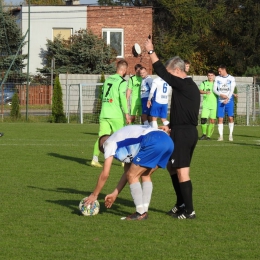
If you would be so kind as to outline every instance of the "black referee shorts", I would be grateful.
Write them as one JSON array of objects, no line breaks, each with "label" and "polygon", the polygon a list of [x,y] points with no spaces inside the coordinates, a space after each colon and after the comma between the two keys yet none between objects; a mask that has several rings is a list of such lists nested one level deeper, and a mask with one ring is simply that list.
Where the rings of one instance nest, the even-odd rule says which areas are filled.
[{"label": "black referee shorts", "polygon": [[174,150],[170,159],[171,161],[172,167],[180,168],[189,167],[191,162],[192,156],[198,140],[198,132],[196,126],[173,126],[171,130],[171,137],[174,143]]}]

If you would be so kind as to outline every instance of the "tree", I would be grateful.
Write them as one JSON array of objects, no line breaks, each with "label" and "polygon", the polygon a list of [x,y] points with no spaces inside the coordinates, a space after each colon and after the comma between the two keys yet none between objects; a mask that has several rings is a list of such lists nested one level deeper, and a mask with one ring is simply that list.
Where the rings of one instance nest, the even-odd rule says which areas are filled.
[{"label": "tree", "polygon": [[10,115],[13,120],[16,120],[20,118],[21,116],[20,110],[19,99],[18,93],[17,92],[13,95],[11,109]]},{"label": "tree", "polygon": [[[6,72],[9,68],[9,67],[13,60],[18,50],[20,45],[24,46],[23,38],[20,30],[16,22],[14,17],[12,16],[10,12],[5,12],[2,7],[2,3],[0,3],[0,60],[0,72]],[[7,78],[7,82],[11,78],[15,78],[23,82],[24,78],[21,72],[25,65],[23,63],[27,55],[18,54],[14,61],[13,65],[9,74],[9,78]]]},{"label": "tree", "polygon": [[[65,1],[61,0],[30,0],[30,4],[33,5],[47,5],[45,6],[52,5],[64,5],[65,3]],[[28,0],[24,1],[26,2],[27,5],[29,1]]]},{"label": "tree", "polygon": [[55,57],[55,73],[64,73],[68,72],[72,74],[100,74],[103,72],[109,74],[115,73],[115,66],[114,62],[116,59],[116,55],[115,51],[105,44],[104,40],[99,38],[90,31],[83,29],[76,32],[69,40],[65,40],[57,36],[54,40],[55,41],[47,40],[47,51],[43,55],[45,58],[45,62],[46,64],[43,69],[37,69],[42,73],[50,73],[51,69],[51,60]]},{"label": "tree", "polygon": [[54,85],[52,103],[52,117],[53,121],[51,122],[60,123],[64,123],[66,122],[66,118],[63,109],[62,90],[58,75],[56,76]]}]

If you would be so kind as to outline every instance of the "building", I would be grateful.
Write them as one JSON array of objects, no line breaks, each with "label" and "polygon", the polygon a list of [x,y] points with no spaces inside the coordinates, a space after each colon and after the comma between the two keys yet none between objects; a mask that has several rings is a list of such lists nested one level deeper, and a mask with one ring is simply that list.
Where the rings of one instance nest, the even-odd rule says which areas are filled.
[{"label": "building", "polygon": [[[134,65],[140,63],[147,68],[149,74],[152,74],[152,66],[148,54],[144,51],[139,55],[133,50],[136,43],[144,50],[143,45],[148,35],[152,33],[152,7],[93,6],[83,5],[67,5],[63,6],[30,6],[30,60],[29,69],[30,73],[36,73],[38,68],[42,68],[44,64],[44,53],[46,50],[47,39],[52,39],[59,34],[63,37],[67,38],[80,29],[87,29],[91,30],[98,36],[103,39],[118,51],[118,59],[123,58],[127,60],[129,64],[128,74],[134,74]],[[28,21],[29,17],[29,10],[28,6],[22,6],[13,13],[17,16],[18,23],[21,28],[23,35],[27,32],[29,25]],[[23,48],[23,53],[28,53],[28,46],[27,43]],[[28,42],[28,34],[25,41]],[[27,71],[27,66],[24,70]]]}]

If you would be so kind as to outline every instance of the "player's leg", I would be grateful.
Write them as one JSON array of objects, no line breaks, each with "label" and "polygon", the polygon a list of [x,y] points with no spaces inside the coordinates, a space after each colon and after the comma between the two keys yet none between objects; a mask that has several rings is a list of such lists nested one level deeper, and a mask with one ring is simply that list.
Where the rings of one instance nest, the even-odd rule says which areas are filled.
[{"label": "player's leg", "polygon": [[175,149],[171,157],[171,163],[168,168],[172,167],[173,168],[172,172],[177,171],[179,183],[179,191],[182,196],[183,202],[185,205],[185,212],[180,214],[174,214],[171,216],[183,219],[187,219],[185,218],[191,219],[195,218],[195,213],[193,205],[193,197],[192,184],[189,173],[190,171],[190,164],[192,157],[194,149],[195,149],[198,138],[198,133],[196,128],[180,128],[175,131],[174,135],[175,145]]},{"label": "player's leg", "polygon": [[[141,176],[142,184],[142,195],[143,207],[145,212],[148,212],[148,209],[150,204],[153,188],[153,184],[151,178],[152,171],[147,171]],[[156,170],[155,168],[154,171]]]},{"label": "player's leg", "polygon": [[[148,211],[148,207],[150,202],[152,191],[152,184],[150,180],[150,176],[158,167],[165,168],[174,147],[173,143],[170,137],[163,132],[159,131],[154,131],[156,132],[151,132],[145,135],[141,143],[141,147],[138,153],[134,158],[127,174],[127,179],[130,186],[131,193],[136,206],[136,210],[139,214],[143,214]],[[138,182],[141,175],[144,182],[143,190],[141,190],[141,184]],[[132,216],[131,218],[136,217],[136,215]],[[143,204],[141,206],[141,198]]]},{"label": "player's leg", "polygon": [[234,121],[234,106],[233,97],[227,105],[226,104],[228,118],[229,122],[229,141],[233,141],[233,137]]},{"label": "player's leg", "polygon": [[160,116],[158,117],[160,117],[163,124],[164,125],[169,125],[169,121],[167,120],[168,110],[168,104],[162,104],[161,107],[160,112]]},{"label": "player's leg", "polygon": [[201,118],[201,124],[202,136],[198,139],[201,140],[206,140],[207,127],[207,123],[210,111],[209,110],[207,107],[205,107],[202,109]]},{"label": "player's leg", "polygon": [[223,141],[223,120],[225,113],[225,104],[222,103],[218,101],[217,111],[218,123],[218,128],[219,136],[218,141]]},{"label": "player's leg", "polygon": [[214,131],[216,116],[216,108],[212,109],[210,109],[209,120],[209,122],[207,134],[207,140],[211,140],[210,139]]},{"label": "player's leg", "polygon": [[148,117],[150,114],[150,110],[147,106],[147,104],[148,98],[143,98],[141,99],[142,105],[142,114],[141,119],[143,124],[145,125],[149,125]]},{"label": "player's leg", "polygon": [[138,108],[137,101],[136,99],[132,99],[131,102],[131,107],[130,111],[131,119],[131,123],[134,123],[135,121]]},{"label": "player's leg", "polygon": [[[116,132],[117,131],[123,127],[125,126],[125,120],[122,118],[118,118],[116,119],[108,119],[112,132]],[[124,163],[122,161],[121,166],[124,167]]]},{"label": "player's leg", "polygon": [[156,128],[158,128],[157,117],[159,117],[160,113],[160,103],[159,105],[156,101],[152,101],[152,105],[150,109],[151,121],[150,123],[151,127]]},{"label": "player's leg", "polygon": [[[98,135],[99,137],[101,136],[107,134],[111,134],[111,130],[112,130],[110,125],[106,119],[100,119],[100,126]],[[95,142],[93,154],[93,158],[91,162],[91,166],[98,167],[103,167],[99,162],[98,157],[100,153],[98,145],[98,142],[99,138],[98,138],[96,142]]]},{"label": "player's leg", "polygon": [[129,170],[127,172],[127,180],[129,184],[131,196],[132,196],[136,209],[135,213],[126,217],[126,220],[138,220],[147,219],[148,216],[146,211],[145,210],[143,200],[143,191],[140,181],[139,183],[139,178],[140,178],[142,174],[147,172],[148,175],[152,170],[153,169],[148,169],[139,165],[135,165],[134,163],[131,163]]}]

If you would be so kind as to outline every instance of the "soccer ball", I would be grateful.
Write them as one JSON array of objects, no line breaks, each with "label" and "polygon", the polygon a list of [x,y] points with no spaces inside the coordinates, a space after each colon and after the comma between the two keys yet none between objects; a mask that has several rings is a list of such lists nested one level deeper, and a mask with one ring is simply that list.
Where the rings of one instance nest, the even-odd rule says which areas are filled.
[{"label": "soccer ball", "polygon": [[97,215],[99,213],[100,205],[98,201],[96,199],[95,202],[91,205],[85,206],[84,204],[86,200],[89,197],[86,197],[82,199],[79,204],[79,209],[84,216],[90,216]]}]

